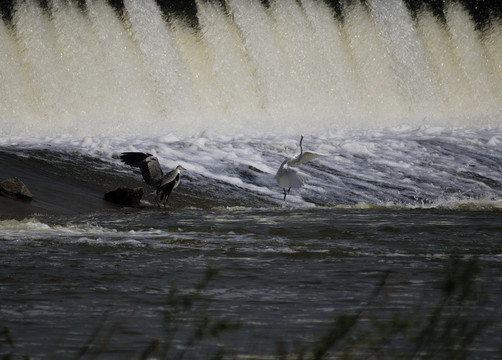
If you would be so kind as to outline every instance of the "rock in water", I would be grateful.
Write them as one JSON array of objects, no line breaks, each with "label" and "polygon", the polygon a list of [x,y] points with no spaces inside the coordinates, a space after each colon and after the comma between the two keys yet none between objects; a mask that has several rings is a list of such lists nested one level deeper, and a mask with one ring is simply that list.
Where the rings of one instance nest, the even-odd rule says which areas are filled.
[{"label": "rock in water", "polygon": [[105,200],[129,207],[139,206],[141,199],[143,195],[143,187],[137,187],[135,188],[118,188],[115,190],[109,192],[104,195]]},{"label": "rock in water", "polygon": [[9,178],[4,180],[0,184],[0,194],[7,197],[14,199],[26,200],[30,200],[34,197],[32,194],[23,182],[17,178]]}]

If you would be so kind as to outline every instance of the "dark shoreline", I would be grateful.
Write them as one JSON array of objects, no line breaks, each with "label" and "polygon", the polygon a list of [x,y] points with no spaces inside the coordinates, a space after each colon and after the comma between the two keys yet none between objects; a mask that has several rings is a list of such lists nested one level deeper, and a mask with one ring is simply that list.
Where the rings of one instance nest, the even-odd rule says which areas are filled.
[{"label": "dark shoreline", "polygon": [[104,200],[103,193],[110,190],[106,184],[100,186],[82,181],[61,172],[59,167],[28,157],[0,152],[0,180],[15,177],[19,178],[33,194],[33,199],[29,201],[25,200],[14,200],[0,195],[0,219],[21,219],[38,214],[43,215],[67,215],[84,214],[107,209],[116,209],[121,207]]},{"label": "dark shoreline", "polygon": [[[19,220],[36,215],[84,215],[102,211],[119,210],[124,207],[105,200],[103,194],[121,187],[144,187],[144,193],[141,207],[157,209],[153,193],[154,189],[144,184],[140,172],[132,169],[126,174],[109,162],[105,162],[97,158],[71,152],[62,152],[43,150],[26,150],[9,148],[0,150],[0,180],[17,177],[26,185],[33,195],[32,201],[14,200],[0,195],[0,220],[11,219]],[[259,207],[275,205],[271,200],[263,196],[247,192],[243,203],[243,190],[211,179],[201,179],[198,175],[187,172],[183,177],[181,184],[172,194],[167,205],[167,210],[193,208],[209,210],[216,207],[239,206]]]}]

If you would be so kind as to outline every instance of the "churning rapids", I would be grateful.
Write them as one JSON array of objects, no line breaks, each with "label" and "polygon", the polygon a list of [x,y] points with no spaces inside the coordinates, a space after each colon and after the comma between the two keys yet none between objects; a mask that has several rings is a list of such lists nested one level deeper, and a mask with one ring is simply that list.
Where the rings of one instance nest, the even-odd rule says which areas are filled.
[{"label": "churning rapids", "polygon": [[[186,19],[165,10],[170,2],[138,1],[73,1],[5,1],[0,7],[8,10],[0,21],[0,179],[19,176],[34,193],[30,204],[0,197],[0,357],[149,359],[169,347],[169,358],[204,358],[223,354],[231,358],[289,358],[311,350],[342,314],[357,314],[357,324],[327,351],[357,358],[375,352],[384,356],[418,357],[453,347],[476,358],[497,359],[500,354],[502,283],[502,21],[495,11],[481,25],[461,2],[449,1],[439,8],[417,7],[418,1],[384,0],[351,1],[271,0],[186,1],[185,7],[194,10],[194,18]],[[438,329],[457,329],[455,336],[467,343],[447,344],[444,335],[411,343],[441,299],[441,275],[450,274],[452,261],[462,275],[462,260],[481,269],[472,288],[486,292],[463,303],[453,296],[444,301]],[[167,171],[179,164],[187,169],[170,198],[167,211],[157,209],[149,188],[142,183],[140,173],[121,163],[118,155],[126,150],[154,153]],[[300,166],[310,177],[301,189],[292,189],[286,200],[273,177],[284,159],[298,153],[302,133],[304,150],[328,154]],[[146,190],[141,208],[126,209],[104,202],[103,193],[118,187],[145,186]],[[200,307],[178,309],[176,336],[166,335],[176,289],[202,302]],[[225,334],[217,340],[208,328],[201,339],[192,336],[201,319],[230,318]],[[205,288],[196,286],[208,268],[221,271]],[[408,327],[392,328],[395,317],[409,320]],[[458,310],[458,322],[442,322]],[[375,319],[391,327],[376,330]],[[466,320],[465,334],[454,327]],[[478,329],[470,339],[466,333]]]}]

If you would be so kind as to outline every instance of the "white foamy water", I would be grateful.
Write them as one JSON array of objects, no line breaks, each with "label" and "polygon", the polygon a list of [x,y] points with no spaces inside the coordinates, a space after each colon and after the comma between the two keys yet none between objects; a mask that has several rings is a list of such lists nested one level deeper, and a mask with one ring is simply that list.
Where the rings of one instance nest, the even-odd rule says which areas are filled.
[{"label": "white foamy water", "polygon": [[[424,126],[417,129],[405,127],[379,130],[339,132],[325,135],[306,135],[303,143],[304,151],[314,151],[330,155],[302,165],[301,169],[311,177],[302,189],[292,189],[285,204],[282,200],[282,191],[275,182],[274,175],[284,159],[299,153],[299,138],[290,136],[226,136],[210,133],[189,137],[165,136],[149,138],[137,137],[66,137],[44,138],[41,145],[37,139],[18,138],[2,139],[1,146],[15,149],[37,149],[60,153],[62,163],[66,161],[66,153],[79,154],[104,160],[112,171],[132,176],[133,170],[118,161],[119,154],[124,151],[147,151],[157,156],[165,170],[180,164],[189,170],[183,173],[183,184],[177,191],[190,192],[192,187],[198,189],[224,185],[215,195],[223,199],[228,197],[230,206],[245,206],[247,197],[257,196],[263,200],[263,207],[271,204],[291,206],[378,206],[394,208],[450,208],[499,209],[502,192],[500,177],[502,158],[502,132],[498,129],[468,129]],[[103,171],[103,163],[90,163],[85,166],[96,167],[95,171]],[[142,178],[136,170],[137,179]]]}]

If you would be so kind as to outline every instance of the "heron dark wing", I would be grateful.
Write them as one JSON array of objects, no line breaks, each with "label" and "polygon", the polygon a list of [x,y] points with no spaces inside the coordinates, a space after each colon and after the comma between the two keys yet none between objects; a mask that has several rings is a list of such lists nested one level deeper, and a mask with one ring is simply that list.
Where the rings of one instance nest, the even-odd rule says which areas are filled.
[{"label": "heron dark wing", "polygon": [[148,153],[138,152],[122,152],[120,156],[121,161],[128,165],[135,167],[140,167],[141,162],[142,162],[148,157],[153,155]]},{"label": "heron dark wing", "polygon": [[174,187],[172,188],[175,188],[178,184],[180,179],[180,175],[178,169],[177,171],[176,169],[171,171],[162,178],[162,181],[161,186],[163,186],[172,182]]},{"label": "heron dark wing", "polygon": [[[176,186],[176,179],[166,183],[163,182],[163,185],[161,185],[161,201],[164,201],[164,199],[169,198],[170,195],[172,191]],[[177,179],[179,180],[179,173]]]},{"label": "heron dark wing", "polygon": [[140,164],[140,168],[143,177],[146,183],[153,186],[159,186],[161,181],[163,177],[163,172],[158,161],[157,157],[151,156],[144,161]]},{"label": "heron dark wing", "polygon": [[163,172],[161,168],[157,158],[151,154],[138,152],[125,152],[120,155],[121,161],[128,165],[135,167],[139,167],[141,171],[144,181],[149,185],[154,186],[158,186],[163,177]]}]

